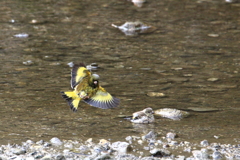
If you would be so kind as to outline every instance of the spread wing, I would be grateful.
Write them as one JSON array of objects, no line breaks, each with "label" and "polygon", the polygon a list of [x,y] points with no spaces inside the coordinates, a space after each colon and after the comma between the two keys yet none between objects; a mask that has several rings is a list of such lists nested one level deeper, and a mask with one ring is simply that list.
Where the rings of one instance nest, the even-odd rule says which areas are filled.
[{"label": "spread wing", "polygon": [[107,109],[117,107],[119,105],[120,101],[119,99],[112,96],[101,87],[100,87],[96,93],[95,95],[94,95],[90,98],[83,100],[85,102],[92,106],[97,107],[103,109]]},{"label": "spread wing", "polygon": [[84,77],[89,76],[91,75],[90,71],[86,69],[84,65],[82,64],[78,64],[80,65],[74,65],[72,69],[71,76],[71,86],[73,90],[75,86],[80,82],[81,82]]}]

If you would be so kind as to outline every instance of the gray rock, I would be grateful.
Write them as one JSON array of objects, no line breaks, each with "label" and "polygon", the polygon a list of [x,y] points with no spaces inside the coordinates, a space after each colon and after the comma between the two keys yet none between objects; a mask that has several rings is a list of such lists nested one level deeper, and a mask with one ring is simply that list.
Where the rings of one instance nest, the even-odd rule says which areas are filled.
[{"label": "gray rock", "polygon": [[175,139],[176,135],[176,133],[169,132],[168,134],[167,132],[166,138]]},{"label": "gray rock", "polygon": [[126,154],[129,148],[129,143],[125,142],[121,142],[120,141],[112,143],[111,147],[112,149],[117,151],[119,155],[120,154]]},{"label": "gray rock", "polygon": [[122,154],[124,155],[120,155],[116,156],[116,160],[139,160],[139,158],[131,154]]},{"label": "gray rock", "polygon": [[176,157],[175,160],[185,160],[185,156],[182,156],[180,155]]},{"label": "gray rock", "polygon": [[61,140],[59,138],[55,137],[50,140],[50,141],[53,145],[58,146],[62,145],[63,144]]},{"label": "gray rock", "polygon": [[212,158],[216,160],[218,159],[222,159],[223,157],[221,153],[217,151],[216,151],[212,153]]},{"label": "gray rock", "polygon": [[150,151],[151,155],[153,155],[155,157],[161,157],[170,156],[171,154],[171,152],[165,149],[155,148],[151,150]]},{"label": "gray rock", "polygon": [[209,145],[208,141],[206,140],[204,140],[200,142],[201,145],[205,147]]},{"label": "gray rock", "polygon": [[192,152],[195,159],[200,160],[208,159],[208,153],[207,149],[203,149],[199,150],[193,150]]},{"label": "gray rock", "polygon": [[53,158],[49,155],[47,155],[42,158],[40,159],[43,160],[53,160]]},{"label": "gray rock", "polygon": [[26,150],[22,148],[21,149],[17,148],[12,148],[11,150],[15,155],[19,155],[27,153],[26,152]]},{"label": "gray rock", "polygon": [[142,140],[155,140],[156,138],[156,133],[155,135],[154,131],[150,131],[149,133],[144,136],[142,136]]}]

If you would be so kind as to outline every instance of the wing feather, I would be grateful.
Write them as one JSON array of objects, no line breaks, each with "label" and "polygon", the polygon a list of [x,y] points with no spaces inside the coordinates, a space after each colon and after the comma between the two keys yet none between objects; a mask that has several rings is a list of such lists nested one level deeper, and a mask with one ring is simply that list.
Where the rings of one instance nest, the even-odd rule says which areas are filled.
[{"label": "wing feather", "polygon": [[118,106],[120,101],[119,99],[114,97],[110,94],[104,90],[99,89],[96,93],[95,95],[88,99],[82,100],[92,106],[103,109],[107,109],[116,107]]},{"label": "wing feather", "polygon": [[84,64],[80,64],[78,65],[74,65],[72,69],[71,76],[71,86],[73,90],[78,83],[79,85],[79,81],[80,83],[84,77],[89,76],[91,75],[90,71],[85,68]]}]

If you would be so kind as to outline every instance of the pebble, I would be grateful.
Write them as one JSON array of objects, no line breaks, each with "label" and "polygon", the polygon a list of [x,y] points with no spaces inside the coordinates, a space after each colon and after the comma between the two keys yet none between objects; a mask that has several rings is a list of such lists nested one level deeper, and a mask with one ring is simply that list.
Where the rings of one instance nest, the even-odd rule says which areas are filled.
[{"label": "pebble", "polygon": [[25,33],[22,33],[14,35],[14,37],[21,38],[25,38],[29,37],[29,34]]},{"label": "pebble", "polygon": [[170,133],[167,133],[166,137],[171,139],[175,139],[176,135],[176,133],[168,132]]},{"label": "pebble", "polygon": [[214,159],[222,159],[223,158],[222,154],[218,151],[216,151],[212,153],[213,160]]},{"label": "pebble", "polygon": [[200,142],[201,145],[205,147],[209,145],[208,141],[206,140],[204,140]]},{"label": "pebble", "polygon": [[[42,140],[37,141],[36,143],[30,140],[28,140],[20,145],[9,145],[0,145],[0,160],[32,160],[36,159],[47,160],[76,160],[74,159],[91,160],[118,159],[125,160],[156,160],[160,159],[165,160],[173,160],[171,159],[180,160],[199,160],[216,159],[214,160],[223,159],[240,159],[240,145],[223,144],[217,143],[213,143],[209,144],[207,140],[202,140],[200,143],[196,144],[185,141],[179,143],[170,139],[175,133],[173,132],[168,132],[166,137],[160,137],[158,140],[156,134],[153,130],[147,134],[143,136],[143,140],[136,136],[133,135],[125,137],[127,141],[132,141],[132,144],[122,141],[118,141],[112,143],[105,139],[101,139],[99,143],[94,143],[95,140],[91,138],[84,142],[73,141],[69,140],[61,140],[55,137],[50,140],[49,142]],[[60,141],[62,145],[45,145],[48,144],[53,144]],[[181,155],[173,155],[178,153]],[[72,145],[71,149],[68,148]],[[148,143],[144,143],[145,140]],[[183,153],[187,151],[187,154]]]},{"label": "pebble", "polygon": [[120,141],[112,143],[111,148],[115,150],[120,154],[126,154],[129,146],[129,143],[125,142],[121,142]]},{"label": "pebble", "polygon": [[155,140],[156,138],[156,133],[154,131],[150,131],[149,133],[143,136],[142,135],[142,140],[146,140],[145,141],[147,140],[150,141],[151,140]]},{"label": "pebble", "polygon": [[208,79],[207,80],[207,81],[214,82],[218,81],[220,79],[216,78],[210,78]]},{"label": "pebble", "polygon": [[34,62],[30,60],[23,62],[24,65],[30,65],[34,64]]},{"label": "pebble", "polygon": [[127,141],[132,141],[132,137],[130,136],[128,136],[124,139]]},{"label": "pebble", "polygon": [[140,7],[142,7],[143,3],[147,2],[145,1],[147,0],[132,0],[132,2],[135,6]]},{"label": "pebble", "polygon": [[25,154],[26,152],[26,150],[24,149],[14,148],[13,147],[12,152],[17,155]]},{"label": "pebble", "polygon": [[59,138],[55,137],[51,139],[50,142],[54,145],[58,146],[62,145],[62,142]]},{"label": "pebble", "polygon": [[219,37],[219,34],[216,34],[212,33],[207,35],[210,37],[215,37],[213,38]]},{"label": "pebble", "polygon": [[146,94],[150,97],[165,97],[167,96],[163,93],[157,92],[149,92]]},{"label": "pebble", "polygon": [[135,21],[137,22],[127,22],[120,26],[118,26],[114,24],[112,24],[112,27],[118,28],[120,30],[126,35],[129,36],[134,36],[140,34],[146,33],[150,33],[156,30],[156,28],[145,24],[139,21]]}]

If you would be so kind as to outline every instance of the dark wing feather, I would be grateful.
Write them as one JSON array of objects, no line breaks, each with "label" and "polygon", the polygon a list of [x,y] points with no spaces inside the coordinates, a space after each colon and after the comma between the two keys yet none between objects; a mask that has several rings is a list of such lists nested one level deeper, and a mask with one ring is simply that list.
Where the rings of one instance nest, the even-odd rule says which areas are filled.
[{"label": "dark wing feather", "polygon": [[98,90],[96,94],[90,98],[88,99],[82,100],[92,106],[103,109],[107,109],[117,107],[119,105],[120,101],[119,99],[112,96],[107,92],[104,90]]}]

